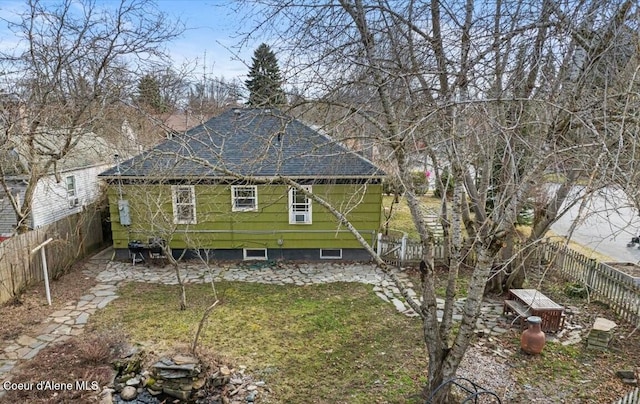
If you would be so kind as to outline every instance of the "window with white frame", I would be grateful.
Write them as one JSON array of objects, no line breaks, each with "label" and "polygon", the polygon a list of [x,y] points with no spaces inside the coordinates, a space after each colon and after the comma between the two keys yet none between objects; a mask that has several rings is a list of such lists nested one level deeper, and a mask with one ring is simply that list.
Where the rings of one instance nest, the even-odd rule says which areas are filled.
[{"label": "window with white frame", "polygon": [[75,175],[65,177],[67,197],[70,209],[79,205],[79,200],[77,194]]},{"label": "window with white frame", "polygon": [[257,186],[231,186],[232,202],[232,211],[256,211],[258,207],[257,190]]},{"label": "window with white frame", "polygon": [[244,248],[243,251],[243,259],[246,260],[267,260],[268,258],[267,253],[267,249],[265,248]]},{"label": "window with white frame", "polygon": [[[290,188],[289,193],[289,224],[312,224],[312,208],[311,199],[306,196],[303,192],[298,190],[295,188]],[[302,186],[307,191],[312,193],[312,186]]]},{"label": "window with white frame", "polygon": [[174,224],[196,224],[196,207],[195,190],[194,186],[189,186],[177,185],[172,187],[172,196],[173,208]]},{"label": "window with white frame", "polygon": [[323,259],[342,259],[342,249],[320,249],[320,258]]}]

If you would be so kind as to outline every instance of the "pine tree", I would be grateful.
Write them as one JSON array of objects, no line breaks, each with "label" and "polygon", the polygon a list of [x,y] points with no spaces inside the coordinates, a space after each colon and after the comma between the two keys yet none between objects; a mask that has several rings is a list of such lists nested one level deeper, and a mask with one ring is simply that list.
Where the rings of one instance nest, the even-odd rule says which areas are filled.
[{"label": "pine tree", "polygon": [[250,93],[248,104],[255,107],[269,107],[280,106],[286,103],[285,93],[282,87],[282,81],[277,59],[274,53],[267,44],[262,43],[255,51],[252,60],[252,65],[248,75],[249,79],[245,81],[246,86]]},{"label": "pine tree", "polygon": [[153,76],[148,74],[143,76],[138,85],[138,103],[144,108],[156,113],[162,112],[166,112],[167,106],[164,101],[161,94],[159,81]]}]

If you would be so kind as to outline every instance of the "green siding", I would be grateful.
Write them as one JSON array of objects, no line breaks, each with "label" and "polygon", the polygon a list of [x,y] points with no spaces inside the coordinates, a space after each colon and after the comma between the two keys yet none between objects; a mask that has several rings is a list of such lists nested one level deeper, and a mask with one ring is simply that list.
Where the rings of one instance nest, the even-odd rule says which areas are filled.
[{"label": "green siding", "polygon": [[[231,185],[195,185],[197,224],[185,225],[173,225],[173,206],[171,200],[171,187],[167,185],[122,185],[123,198],[129,201],[132,225],[127,227],[119,225],[118,199],[119,189],[113,185],[109,188],[110,211],[114,244],[114,248],[126,248],[129,240],[137,239],[144,240],[155,235],[169,240],[173,248],[307,248],[361,248],[360,244],[345,228],[338,226],[335,217],[317,203],[312,202],[312,224],[289,224],[288,201],[288,187],[281,185],[258,185],[258,211],[246,212],[231,212]],[[348,217],[351,222],[367,241],[371,242],[381,225],[382,189],[380,185],[313,185],[313,192],[329,202]],[[278,240],[282,240],[282,245],[278,244]]]}]

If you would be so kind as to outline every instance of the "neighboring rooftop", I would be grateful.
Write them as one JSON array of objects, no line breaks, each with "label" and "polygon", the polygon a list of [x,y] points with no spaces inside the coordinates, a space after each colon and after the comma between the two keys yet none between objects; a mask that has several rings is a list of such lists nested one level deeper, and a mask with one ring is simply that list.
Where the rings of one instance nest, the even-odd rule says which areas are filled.
[{"label": "neighboring rooftop", "polygon": [[[384,172],[368,160],[346,148],[329,137],[286,115],[275,109],[232,109],[204,123],[161,143],[155,147],[120,164],[119,168],[121,177],[179,178],[252,176],[257,177],[271,177],[282,176],[304,178],[363,178],[384,176]],[[106,177],[118,176],[118,168],[113,168],[100,175]]]}]

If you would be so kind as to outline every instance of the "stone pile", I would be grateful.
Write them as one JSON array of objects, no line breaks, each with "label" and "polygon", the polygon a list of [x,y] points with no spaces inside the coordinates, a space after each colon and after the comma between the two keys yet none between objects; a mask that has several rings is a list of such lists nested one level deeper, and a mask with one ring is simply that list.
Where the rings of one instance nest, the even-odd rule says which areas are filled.
[{"label": "stone pile", "polygon": [[598,317],[596,318],[587,338],[587,348],[592,349],[607,350],[610,342],[613,336],[613,331],[617,324],[610,320]]},{"label": "stone pile", "polygon": [[146,356],[144,351],[135,349],[122,358],[113,362],[115,373],[112,385],[104,389],[99,396],[100,404],[158,404],[166,402],[180,402],[216,404],[240,404],[253,403],[259,395],[266,395],[269,391],[263,381],[254,381],[252,377],[244,372],[246,368],[241,366],[238,370],[232,369],[225,365],[215,366],[205,366],[196,356],[177,354],[173,356],[160,358],[147,371],[142,368]]},{"label": "stone pile", "polygon": [[150,375],[146,382],[146,386],[152,395],[157,395],[164,393],[169,396],[177,398],[184,401],[189,399],[193,392],[201,389],[206,384],[206,378],[202,373],[200,361],[194,357],[186,355],[177,355],[170,358],[162,358],[152,366]]}]

